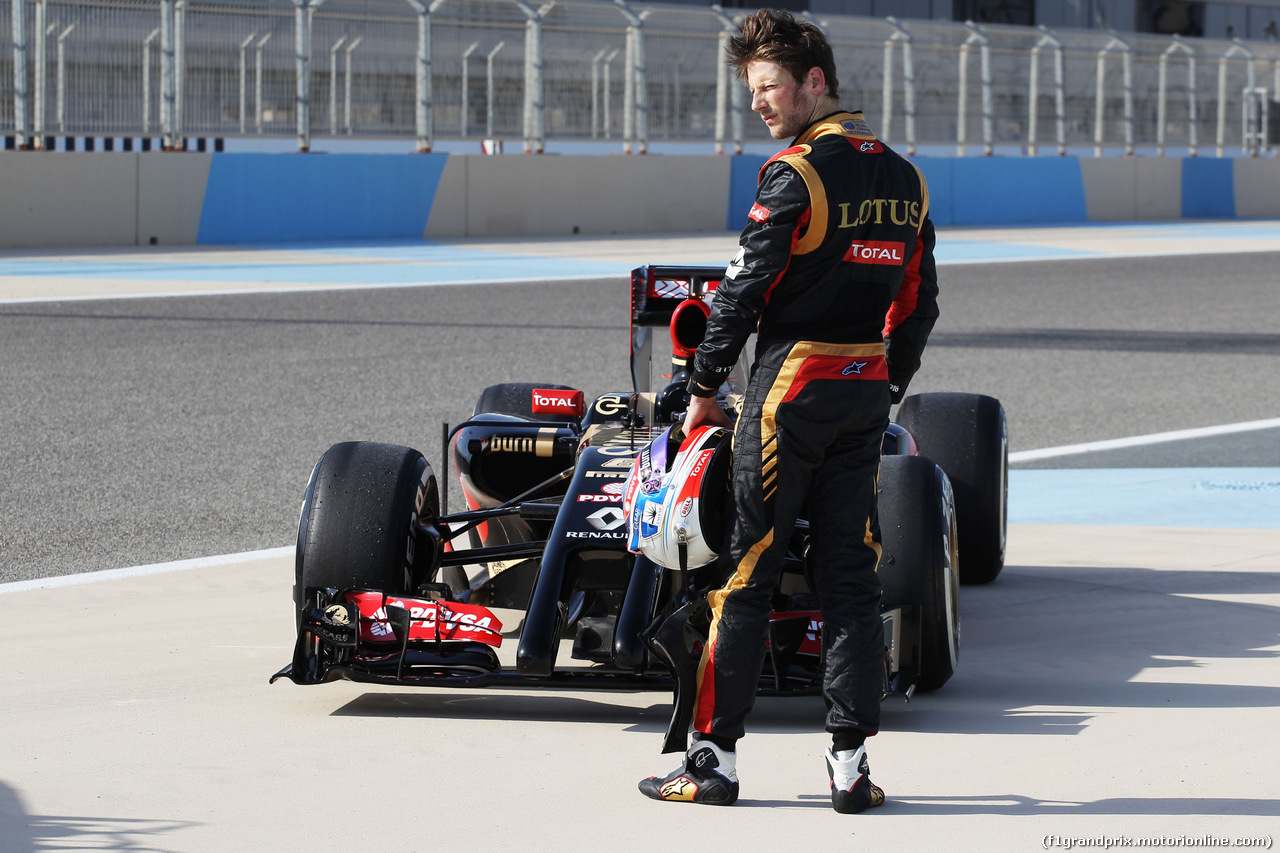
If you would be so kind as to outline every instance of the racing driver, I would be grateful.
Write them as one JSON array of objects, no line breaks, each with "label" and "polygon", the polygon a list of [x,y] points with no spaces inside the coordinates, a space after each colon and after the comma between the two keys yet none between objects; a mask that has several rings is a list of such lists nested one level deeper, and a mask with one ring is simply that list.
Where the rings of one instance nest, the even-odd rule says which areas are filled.
[{"label": "racing driver", "polygon": [[751,333],[758,332],[755,363],[735,430],[731,531],[718,565],[725,583],[710,593],[711,627],[699,666],[693,743],[675,772],[639,782],[640,791],[653,799],[727,805],[737,800],[736,743],[743,735],[765,654],[771,603],[795,520],[803,512],[810,522],[809,563],[823,615],[824,684],[831,747],[825,755],[835,811],[854,814],[884,803],[884,792],[870,781],[864,740],[878,732],[885,646],[879,610],[881,588],[876,571],[880,550],[875,508],[881,444],[891,403],[900,401],[937,316],[934,239],[925,180],[918,169],[877,140],[861,113],[841,110],[832,50],[819,28],[784,11],[764,9],[745,17],[727,55],[774,139],[795,139],[764,165],[739,249],[714,297],[706,335],[695,356],[685,432],[704,424],[731,426],[715,395]]}]

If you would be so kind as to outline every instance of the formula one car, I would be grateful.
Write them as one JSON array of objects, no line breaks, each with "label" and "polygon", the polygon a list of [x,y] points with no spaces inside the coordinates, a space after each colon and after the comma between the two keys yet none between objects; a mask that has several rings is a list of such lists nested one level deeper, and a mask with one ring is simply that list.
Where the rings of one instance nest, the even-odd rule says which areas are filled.
[{"label": "formula one car", "polygon": [[[631,391],[601,394],[588,404],[580,390],[549,383],[507,383],[483,389],[471,417],[451,430],[446,444],[468,509],[442,515],[439,483],[428,459],[412,448],[371,442],[337,443],[320,458],[306,487],[299,524],[294,595],[298,637],[291,664],[273,676],[308,685],[339,679],[385,684],[444,686],[611,686],[674,689],[674,708],[663,751],[683,751],[692,708],[696,662],[707,631],[705,593],[720,582],[714,565],[667,568],[628,548],[629,519],[622,504],[632,470],[662,447],[678,450],[690,360],[704,333],[709,302],[725,268],[643,266],[631,275]],[[960,642],[959,583],[992,581],[1004,565],[1007,429],[1000,402],[981,395],[946,393],[909,396],[885,433],[878,500],[885,637],[884,693],[905,695],[941,687],[956,670]],[[807,522],[799,521],[775,596],[767,659],[757,690],[764,695],[820,692],[822,680],[822,617],[806,574]],[[710,495],[727,492],[730,454],[708,449],[699,475]],[[712,544],[723,534],[724,501],[706,498],[695,509],[703,532]],[[749,372],[742,361],[718,392],[731,418]]]}]

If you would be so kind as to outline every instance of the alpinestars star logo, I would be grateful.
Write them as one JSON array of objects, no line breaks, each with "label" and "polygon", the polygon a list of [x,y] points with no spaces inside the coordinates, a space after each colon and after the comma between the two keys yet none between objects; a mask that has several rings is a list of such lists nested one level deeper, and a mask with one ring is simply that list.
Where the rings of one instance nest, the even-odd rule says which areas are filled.
[{"label": "alpinestars star logo", "polygon": [[697,786],[692,780],[682,776],[667,782],[660,788],[662,799],[692,801],[698,790]]},{"label": "alpinestars star logo", "polygon": [[855,360],[841,371],[842,376],[847,376],[856,374],[860,375],[863,369],[869,362],[859,362]]}]

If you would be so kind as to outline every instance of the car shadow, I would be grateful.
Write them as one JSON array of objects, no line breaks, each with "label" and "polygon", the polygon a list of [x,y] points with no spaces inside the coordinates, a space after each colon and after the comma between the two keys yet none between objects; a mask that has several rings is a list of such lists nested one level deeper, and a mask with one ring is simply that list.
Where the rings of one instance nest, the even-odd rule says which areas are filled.
[{"label": "car shadow", "polygon": [[[1131,568],[1009,566],[994,584],[962,588],[962,640],[960,664],[954,677],[939,691],[916,695],[910,703],[891,697],[882,705],[882,728],[887,731],[974,734],[1066,735],[1079,734],[1095,717],[1127,708],[1280,708],[1280,687],[1222,682],[1213,662],[1280,659],[1276,608],[1247,602],[1248,597],[1280,593],[1280,575],[1259,572],[1167,571]],[[670,695],[663,692],[601,691],[590,698],[569,691],[477,690],[365,693],[332,712],[336,716],[407,716],[514,721],[622,724],[635,733],[662,734],[670,714]],[[748,723],[748,732],[821,732],[825,710],[820,696],[759,697]],[[1196,596],[1242,596],[1237,602]]]},{"label": "car shadow", "polygon": [[[561,722],[611,724],[632,724],[637,730],[664,731],[670,713],[669,694],[658,692],[646,692],[644,705],[626,701],[625,696],[636,695],[635,691],[611,691],[598,699],[588,699],[556,690],[534,693],[482,688],[449,692],[366,692],[332,712],[332,716],[391,717],[536,722]],[[609,701],[610,696],[616,697],[618,701]]]}]

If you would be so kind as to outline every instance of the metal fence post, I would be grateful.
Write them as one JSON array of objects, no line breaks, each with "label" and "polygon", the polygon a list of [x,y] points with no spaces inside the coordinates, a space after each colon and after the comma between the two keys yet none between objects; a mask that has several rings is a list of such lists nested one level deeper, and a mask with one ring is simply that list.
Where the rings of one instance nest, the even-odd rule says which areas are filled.
[{"label": "metal fence post", "polygon": [[647,154],[648,112],[647,81],[647,67],[645,58],[644,23],[651,11],[647,9],[637,15],[624,0],[613,0],[628,23],[626,34],[627,56],[627,102],[624,108],[624,153],[632,153],[632,143],[635,142],[636,153]]},{"label": "metal fence post", "polygon": [[885,19],[895,31],[885,43],[885,78],[883,95],[884,105],[883,130],[882,134],[887,142],[890,128],[892,91],[892,63],[893,43],[902,41],[902,58],[904,90],[904,127],[908,156],[914,156],[916,149],[916,94],[913,47],[913,36],[895,16],[889,16]]},{"label": "metal fence post", "polygon": [[734,145],[734,154],[739,155],[743,153],[744,147],[744,121],[747,108],[744,103],[747,93],[746,87],[740,84],[735,84],[731,81],[729,90],[730,132]]},{"label": "metal fence post", "polygon": [[1133,108],[1132,57],[1132,46],[1112,30],[1109,41],[1097,54],[1094,139],[1095,143],[1095,157],[1101,157],[1104,138],[1105,108],[1105,85],[1106,55],[1113,50],[1119,50],[1122,55],[1123,88],[1124,104],[1123,119],[1125,127],[1124,135],[1126,155],[1133,155],[1133,125],[1134,121]]},{"label": "metal fence post", "polygon": [[[239,49],[239,129],[242,134],[246,132],[247,106],[247,74],[246,51],[257,36],[256,29],[240,42]],[[144,77],[145,84],[149,85],[149,70]],[[149,67],[144,61],[144,66]]]},{"label": "metal fence post", "polygon": [[1195,51],[1179,37],[1175,35],[1171,44],[1161,54],[1158,64],[1157,125],[1156,134],[1157,156],[1164,157],[1167,131],[1167,67],[1170,56],[1176,52],[1183,52],[1188,57],[1188,87],[1190,94],[1189,110],[1190,132],[1189,136],[1191,156],[1195,156],[1195,114],[1196,110]]},{"label": "metal fence post", "polygon": [[982,112],[984,156],[991,156],[993,152],[994,128],[994,106],[990,40],[978,25],[966,21],[966,25],[971,31],[980,46],[980,66],[982,93]]},{"label": "metal fence post", "polygon": [[12,0],[12,9],[11,13],[12,23],[14,82],[14,128],[17,148],[26,148],[27,108],[28,91],[27,86],[28,74],[26,56],[27,49],[25,15],[25,0]]},{"label": "metal fence post", "polygon": [[359,36],[347,44],[344,53],[344,127],[346,135],[352,135],[352,54],[362,41],[364,36]]},{"label": "metal fence post", "polygon": [[971,44],[978,44],[980,49],[980,69],[982,84],[982,107],[984,156],[990,156],[993,152],[993,109],[990,55],[990,40],[978,25],[971,21],[964,21],[971,34],[960,47],[958,91],[957,140],[957,156],[965,156],[967,136],[967,63]]},{"label": "metal fence post", "polygon": [[329,83],[329,120],[331,136],[337,136],[337,92],[338,86],[337,67],[338,63],[337,56],[338,52],[345,43],[348,37],[344,35],[331,45],[330,54]]},{"label": "metal fence post", "polygon": [[610,51],[603,62],[603,137],[608,140],[611,136],[612,125],[611,120],[612,107],[611,88],[611,65],[621,50],[616,48]]},{"label": "metal fence post", "polygon": [[469,58],[479,47],[479,42],[474,42],[465,49],[461,56],[462,67],[461,76],[461,99],[460,136],[464,138],[468,135],[469,113]]},{"label": "metal fence post", "polygon": [[187,0],[178,0],[175,7],[174,30],[174,105],[173,116],[174,132],[178,140],[178,147],[185,146],[184,104],[185,100],[185,15],[187,7]]},{"label": "metal fence post", "polygon": [[[1218,75],[1218,99],[1216,144],[1218,157],[1225,157],[1225,125],[1227,90],[1226,78],[1229,58],[1237,55],[1245,57],[1247,61],[1248,88],[1254,88],[1256,55],[1239,39],[1235,39],[1232,46],[1219,58]],[[1242,138],[1242,149],[1246,150],[1247,141]],[[1242,105],[1246,111],[1248,106]]]},{"label": "metal fence post", "polygon": [[742,87],[737,80],[730,79],[730,70],[726,59],[730,40],[738,29],[738,23],[724,11],[720,4],[712,4],[711,9],[722,25],[717,41],[715,139],[715,151],[717,155],[724,153],[727,114],[731,115],[730,127],[734,144],[734,155],[741,154],[743,149],[742,126],[743,116]]},{"label": "metal fence post", "polygon": [[1243,90],[1242,117],[1242,137],[1244,150],[1250,157],[1258,157],[1260,153],[1266,149],[1267,143],[1266,126],[1267,120],[1266,89],[1250,85]]},{"label": "metal fence post", "polygon": [[56,28],[56,24],[46,30],[47,0],[38,0],[35,10],[35,25],[33,29],[36,37],[35,50],[33,127],[32,147],[36,149],[44,149],[47,63],[46,58],[46,36]]},{"label": "metal fence post", "polygon": [[593,57],[591,63],[591,89],[592,93],[591,110],[591,135],[593,139],[598,138],[600,127],[600,64],[609,51],[607,47],[597,52]]},{"label": "metal fence post", "polygon": [[177,145],[174,123],[175,82],[174,73],[174,36],[176,9],[176,0],[161,0],[161,89],[160,120],[163,137],[162,146],[165,150],[173,150]]},{"label": "metal fence post", "polygon": [[431,16],[446,0],[434,0],[429,5],[419,0],[407,0],[408,4],[417,12],[418,22],[415,85],[415,118],[417,141],[417,149],[419,153],[429,153],[433,146],[433,113]]},{"label": "metal fence post", "polygon": [[[727,122],[728,100],[728,91],[729,87],[727,62],[721,61],[716,65],[716,95],[714,137],[714,149],[716,154],[721,156],[724,152]],[[721,31],[718,36],[718,55],[723,56],[731,37],[729,33]]]},{"label": "metal fence post", "polygon": [[1193,50],[1188,57],[1188,130],[1189,156],[1194,157],[1198,155],[1198,129],[1199,115],[1197,59],[1197,54]]},{"label": "metal fence post", "polygon": [[58,35],[56,51],[57,58],[56,89],[56,119],[60,133],[65,133],[66,89],[66,73],[65,40],[75,28],[77,24],[73,23],[69,25]]},{"label": "metal fence post", "polygon": [[[495,56],[505,45],[505,41],[500,41],[486,56],[486,139],[492,139],[494,135],[494,109],[495,87],[494,62]],[[606,67],[606,83],[607,81],[607,65]],[[606,98],[606,110],[607,108],[607,96]]]},{"label": "metal fence post", "polygon": [[264,86],[263,79],[263,49],[265,45],[271,38],[274,33],[268,32],[255,44],[255,127],[258,134],[262,134],[263,126],[263,90]]},{"label": "metal fence post", "polygon": [[536,10],[524,0],[513,0],[526,16],[525,53],[524,141],[524,153],[543,153],[545,146],[545,97],[543,89],[543,78],[544,60],[542,50],[541,27],[543,18],[554,7],[554,0]]},{"label": "metal fence post", "polygon": [[306,152],[310,150],[310,115],[311,93],[310,65],[311,57],[311,28],[314,9],[323,4],[324,0],[292,0],[295,8],[295,62],[296,84],[295,107],[296,129],[299,151]]},{"label": "metal fence post", "polygon": [[625,33],[624,49],[623,82],[623,150],[625,154],[631,154],[635,130],[635,90],[634,67],[634,46],[631,29],[629,27]]},{"label": "metal fence post", "polygon": [[1028,138],[1028,156],[1035,156],[1037,151],[1038,100],[1039,96],[1039,53],[1044,46],[1052,46],[1054,50],[1055,96],[1055,106],[1058,152],[1060,156],[1065,155],[1065,96],[1063,50],[1064,44],[1049,29],[1041,25],[1042,36],[1031,50]]}]

